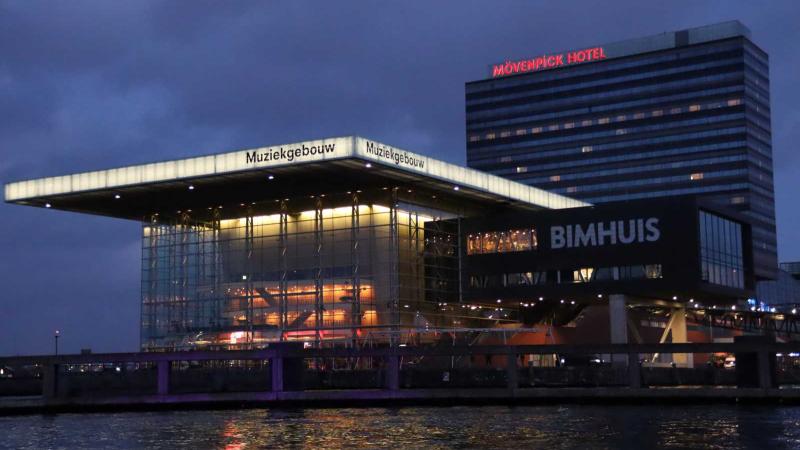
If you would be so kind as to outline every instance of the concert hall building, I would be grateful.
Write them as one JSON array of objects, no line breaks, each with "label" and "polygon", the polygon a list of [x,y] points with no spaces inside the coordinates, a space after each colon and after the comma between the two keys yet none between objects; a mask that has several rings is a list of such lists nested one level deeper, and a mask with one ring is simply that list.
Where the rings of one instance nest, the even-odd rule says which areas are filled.
[{"label": "concert hall building", "polygon": [[204,348],[251,348],[278,341],[304,341],[312,345],[358,340],[385,343],[397,342],[412,334],[429,341],[448,333],[471,333],[492,328],[521,329],[556,317],[566,325],[587,306],[610,306],[613,318],[632,304],[677,307],[704,304],[730,305],[747,300],[754,292],[750,219],[705,200],[690,198],[594,205],[480,171],[455,165],[360,137],[351,136],[310,141],[10,183],[5,186],[5,202],[141,221],[141,345],[144,350]]}]

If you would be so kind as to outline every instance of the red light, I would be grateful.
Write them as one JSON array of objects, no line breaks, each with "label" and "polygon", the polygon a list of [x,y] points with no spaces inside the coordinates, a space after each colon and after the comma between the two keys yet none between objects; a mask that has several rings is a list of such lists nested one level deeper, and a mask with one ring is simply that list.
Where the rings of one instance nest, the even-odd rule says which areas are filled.
[{"label": "red light", "polygon": [[605,59],[606,57],[603,47],[596,47],[587,49],[573,51],[552,55],[546,55],[534,58],[515,61],[507,61],[501,64],[496,64],[492,66],[492,78],[500,77],[549,69],[568,65],[577,64]]}]

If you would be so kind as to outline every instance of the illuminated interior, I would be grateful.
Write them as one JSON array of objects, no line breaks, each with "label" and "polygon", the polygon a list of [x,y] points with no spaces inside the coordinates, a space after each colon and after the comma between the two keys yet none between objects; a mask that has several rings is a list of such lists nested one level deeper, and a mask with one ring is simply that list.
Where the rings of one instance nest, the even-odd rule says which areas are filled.
[{"label": "illuminated interior", "polygon": [[443,268],[433,267],[442,258],[455,257],[456,237],[439,232],[426,236],[425,226],[437,223],[433,215],[442,213],[426,209],[424,214],[407,203],[395,208],[374,204],[315,209],[292,212],[287,204],[281,204],[283,213],[247,216],[247,208],[242,206],[244,217],[197,222],[185,211],[177,220],[167,221],[154,218],[143,225],[142,298],[142,345],[144,349],[209,347],[240,348],[271,342],[293,340],[324,342],[376,335],[409,327],[430,326],[441,312],[437,305],[455,295],[456,285],[434,279]]}]

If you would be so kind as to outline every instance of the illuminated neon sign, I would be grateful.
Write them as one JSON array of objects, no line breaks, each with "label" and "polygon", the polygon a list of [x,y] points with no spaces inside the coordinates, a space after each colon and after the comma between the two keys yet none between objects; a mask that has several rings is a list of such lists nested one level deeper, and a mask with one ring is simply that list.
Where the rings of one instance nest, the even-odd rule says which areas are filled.
[{"label": "illuminated neon sign", "polygon": [[510,61],[492,66],[492,78],[507,76],[523,73],[534,72],[558,67],[595,61],[605,59],[606,57],[603,47],[595,47],[582,50],[571,51],[559,54],[550,55],[546,55],[534,58],[515,61]]}]

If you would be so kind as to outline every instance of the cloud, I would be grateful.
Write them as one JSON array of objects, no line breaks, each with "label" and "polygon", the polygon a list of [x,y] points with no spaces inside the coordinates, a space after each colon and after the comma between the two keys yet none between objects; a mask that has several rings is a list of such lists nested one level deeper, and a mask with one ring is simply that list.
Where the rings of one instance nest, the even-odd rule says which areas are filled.
[{"label": "cloud", "polygon": [[[739,18],[753,30],[755,41],[771,54],[772,103],[781,257],[800,260],[800,237],[791,201],[800,184],[796,177],[800,164],[793,145],[800,139],[796,106],[800,101],[793,74],[800,72],[800,58],[792,43],[798,40],[798,7],[795,1],[772,2],[767,6],[751,2],[583,2],[474,1],[416,2],[314,2],[208,1],[202,2],[14,1],[0,1],[0,180],[7,181],[336,135],[359,134],[454,162],[464,163],[464,82],[485,77],[489,63]],[[111,350],[133,350],[138,344],[138,269],[131,249],[139,235],[138,224],[4,205],[0,209],[3,284],[8,287],[0,300],[2,317],[13,317],[11,327],[0,327],[0,353],[48,351],[53,327],[66,317],[75,325],[76,340],[64,342],[74,352],[83,343],[108,342]],[[110,308],[112,298],[122,309]]]}]

